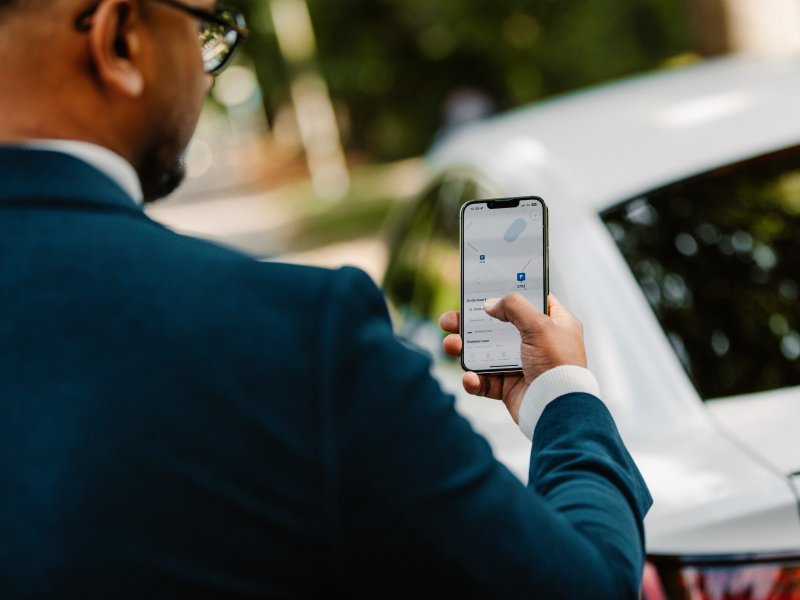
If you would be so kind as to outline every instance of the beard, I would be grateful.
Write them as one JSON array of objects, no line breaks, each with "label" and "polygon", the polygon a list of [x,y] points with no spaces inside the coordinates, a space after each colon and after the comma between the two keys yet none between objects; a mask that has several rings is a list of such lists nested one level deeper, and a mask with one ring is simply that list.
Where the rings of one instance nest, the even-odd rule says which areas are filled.
[{"label": "beard", "polygon": [[[154,96],[147,109],[147,122],[143,124],[147,136],[142,139],[141,152],[137,169],[145,203],[152,203],[167,196],[180,187],[187,175],[186,156],[198,123],[205,95],[198,90],[197,94],[178,99],[172,94]],[[161,115],[157,120],[153,115]]]},{"label": "beard", "polygon": [[187,170],[185,157],[188,148],[177,149],[177,143],[165,143],[162,139],[160,144],[151,144],[151,150],[145,153],[139,164],[138,173],[142,189],[145,204],[154,202],[167,196],[179,188],[185,179]]}]

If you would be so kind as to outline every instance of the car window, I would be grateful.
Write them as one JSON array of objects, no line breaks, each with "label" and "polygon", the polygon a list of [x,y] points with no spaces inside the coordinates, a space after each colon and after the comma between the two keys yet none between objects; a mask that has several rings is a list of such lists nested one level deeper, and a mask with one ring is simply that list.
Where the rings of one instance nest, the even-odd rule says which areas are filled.
[{"label": "car window", "polygon": [[461,205],[465,202],[483,196],[484,190],[469,177],[447,177],[433,186],[410,207],[410,211],[399,222],[393,239],[390,243],[390,260],[383,286],[390,304],[395,310],[396,323],[399,334],[433,352],[439,352],[441,333],[436,325],[439,316],[443,311],[459,308],[460,263],[459,238],[459,214]]},{"label": "car window", "polygon": [[701,397],[708,399],[800,385],[800,321],[797,301],[800,297],[800,147],[795,147],[679,182],[624,203],[601,215],[628,264]]}]

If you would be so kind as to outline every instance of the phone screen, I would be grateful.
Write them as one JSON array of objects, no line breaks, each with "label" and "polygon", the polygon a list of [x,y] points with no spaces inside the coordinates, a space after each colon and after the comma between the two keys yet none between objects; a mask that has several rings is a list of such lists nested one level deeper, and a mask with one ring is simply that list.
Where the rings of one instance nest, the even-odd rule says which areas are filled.
[{"label": "phone screen", "polygon": [[539,309],[546,313],[548,287],[547,258],[547,209],[541,197],[520,198],[471,201],[462,206],[461,221],[461,303],[462,365],[465,369],[478,372],[497,371],[512,371],[521,369],[520,350],[520,335],[514,326],[488,316],[483,309],[486,298],[500,298],[512,292],[520,293]]}]

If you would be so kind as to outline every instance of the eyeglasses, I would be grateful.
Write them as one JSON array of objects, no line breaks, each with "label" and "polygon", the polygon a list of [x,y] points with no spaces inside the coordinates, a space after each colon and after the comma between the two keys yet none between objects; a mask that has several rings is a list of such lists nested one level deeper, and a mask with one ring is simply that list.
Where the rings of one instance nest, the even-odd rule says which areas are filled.
[{"label": "eyeglasses", "polygon": [[[235,9],[224,7],[218,7],[213,12],[184,4],[176,0],[152,0],[182,11],[200,20],[201,24],[198,35],[205,72],[212,75],[219,75],[229,63],[238,45],[249,37],[249,30],[247,29],[244,16]],[[88,31],[91,27],[91,18],[101,3],[99,0],[86,10],[79,14],[75,22],[76,28],[81,31]]]}]

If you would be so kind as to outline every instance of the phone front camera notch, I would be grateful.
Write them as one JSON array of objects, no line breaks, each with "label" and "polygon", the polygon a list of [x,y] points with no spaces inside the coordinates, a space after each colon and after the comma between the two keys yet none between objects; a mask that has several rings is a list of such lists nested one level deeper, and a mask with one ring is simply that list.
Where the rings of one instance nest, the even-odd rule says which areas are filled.
[{"label": "phone front camera notch", "polygon": [[518,207],[521,202],[517,199],[509,199],[507,200],[493,200],[487,201],[486,205],[490,209],[513,208]]}]

